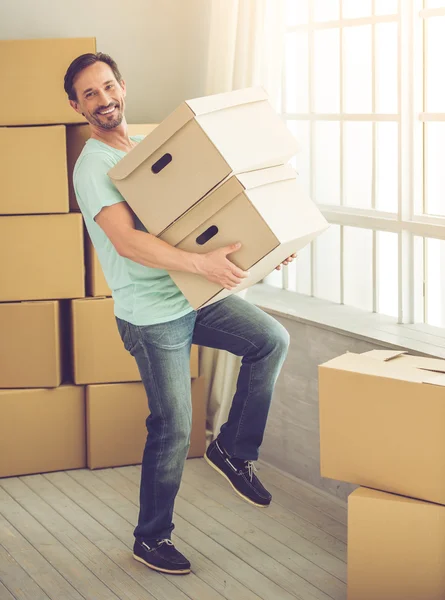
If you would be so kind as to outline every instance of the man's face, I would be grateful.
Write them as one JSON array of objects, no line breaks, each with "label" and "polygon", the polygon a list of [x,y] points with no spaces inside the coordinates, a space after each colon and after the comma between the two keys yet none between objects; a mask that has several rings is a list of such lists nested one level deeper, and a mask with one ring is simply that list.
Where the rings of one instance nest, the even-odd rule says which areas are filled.
[{"label": "man's face", "polygon": [[71,106],[79,113],[84,115],[90,124],[105,130],[110,130],[120,125],[124,116],[126,90],[124,80],[119,84],[115,78],[112,70],[106,63],[99,61],[79,72],[74,81],[74,86],[77,96],[77,102],[70,101]]}]

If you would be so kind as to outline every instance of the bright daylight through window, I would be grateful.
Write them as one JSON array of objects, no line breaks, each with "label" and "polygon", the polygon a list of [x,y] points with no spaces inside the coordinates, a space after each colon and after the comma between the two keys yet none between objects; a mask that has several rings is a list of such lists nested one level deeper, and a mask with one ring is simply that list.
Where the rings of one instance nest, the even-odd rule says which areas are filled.
[{"label": "bright daylight through window", "polygon": [[296,262],[267,278],[266,283],[331,301],[391,316],[403,323],[424,323],[445,328],[445,79],[443,75],[443,58],[445,54],[445,0],[287,0],[286,34],[281,111],[288,126],[298,139],[302,148],[294,164],[310,194],[331,224],[329,229],[301,252]]}]

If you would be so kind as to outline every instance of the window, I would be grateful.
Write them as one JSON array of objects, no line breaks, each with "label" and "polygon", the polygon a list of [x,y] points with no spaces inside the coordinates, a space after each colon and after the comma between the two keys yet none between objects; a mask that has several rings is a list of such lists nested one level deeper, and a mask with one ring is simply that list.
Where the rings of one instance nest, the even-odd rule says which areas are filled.
[{"label": "window", "polygon": [[445,79],[443,75],[443,57],[445,53],[445,0],[287,0],[286,48],[283,75],[282,115],[303,148],[293,163],[309,193],[332,226],[299,254],[298,260],[267,278],[267,283],[305,294],[392,316],[401,323],[421,322],[445,328]]}]

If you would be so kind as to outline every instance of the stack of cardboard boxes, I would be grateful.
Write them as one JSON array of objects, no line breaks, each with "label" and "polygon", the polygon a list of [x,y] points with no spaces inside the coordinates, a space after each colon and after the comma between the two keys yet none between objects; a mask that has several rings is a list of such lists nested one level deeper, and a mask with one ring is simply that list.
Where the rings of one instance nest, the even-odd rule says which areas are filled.
[{"label": "stack of cardboard boxes", "polygon": [[[74,195],[70,179],[75,161],[90,133],[83,120],[69,105],[63,87],[63,77],[70,62],[82,53],[95,52],[95,39],[71,39],[0,41],[0,63],[4,93],[0,97],[0,146],[3,150],[0,165],[0,374],[0,477],[86,467],[94,468],[139,463],[141,459],[146,436],[145,420],[148,415],[147,400],[134,359],[124,349],[114,320],[113,301],[88,237]],[[205,449],[205,404],[203,379],[199,377],[197,348],[193,347],[191,357],[193,404],[193,426],[190,456],[202,456]],[[131,133],[149,133],[155,126],[131,126]]]},{"label": "stack of cardboard boxes", "polygon": [[445,361],[408,355],[399,351],[374,350],[363,354],[348,353],[319,366],[319,383],[321,459],[321,476],[361,485],[348,498],[348,600],[437,600],[445,598]]}]

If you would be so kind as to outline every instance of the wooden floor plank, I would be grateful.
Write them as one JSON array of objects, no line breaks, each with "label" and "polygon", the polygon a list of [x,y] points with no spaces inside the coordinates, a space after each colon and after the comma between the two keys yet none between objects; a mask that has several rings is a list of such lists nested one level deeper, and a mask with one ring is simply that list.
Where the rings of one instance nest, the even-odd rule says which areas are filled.
[{"label": "wooden floor plank", "polygon": [[324,513],[302,502],[287,492],[281,489],[268,481],[267,488],[273,497],[273,501],[304,519],[308,522],[333,536],[335,538],[345,543],[347,542],[347,527],[343,524]]},{"label": "wooden floor plank", "polygon": [[49,598],[36,582],[31,578],[17,562],[6,550],[1,544],[0,546],[0,582],[6,587],[10,595],[14,594],[13,597],[17,600],[49,600]]},{"label": "wooden floor plank", "polygon": [[[32,508],[32,503],[25,502],[26,510],[22,504],[22,500],[27,500],[23,496],[23,490],[26,486],[16,478],[8,478],[0,481],[0,511],[7,520],[59,571],[84,598],[98,600],[116,600],[117,596],[105,585],[82,563],[53,536],[32,514],[32,510],[28,512],[29,508]],[[17,499],[14,498],[16,491]]]},{"label": "wooden floor plank", "polygon": [[340,580],[346,583],[346,563],[283,525],[270,516],[270,506],[267,510],[256,509],[245,502],[235,494],[226,481],[203,461],[191,460],[186,463],[183,480],[210,497],[215,499],[236,514],[290,548]]},{"label": "wooden floor plank", "polygon": [[[188,501],[201,510],[235,533],[242,536],[246,540],[285,566],[298,575],[336,600],[343,600],[346,596],[346,586],[344,581],[328,572],[296,550],[292,549],[284,544],[281,539],[264,531],[264,527],[257,527],[248,516],[244,517],[231,510],[224,501],[224,494],[229,495],[229,491],[222,488],[216,490],[213,484],[213,492],[207,495],[204,491],[205,479],[194,476],[188,468],[187,476],[183,478],[180,491]],[[246,504],[250,514],[257,514],[262,522],[267,520],[266,510],[256,509]],[[263,516],[258,515],[262,512]]]},{"label": "wooden floor plank", "polygon": [[[180,540],[179,549],[185,553],[192,563],[192,570],[199,578],[205,581],[225,597],[231,600],[258,600],[257,596],[245,590],[239,583],[201,554]],[[107,483],[105,479],[100,478],[97,471],[72,471],[70,475],[105,504],[123,518],[131,525],[137,521],[138,513],[138,506],[120,493],[122,476],[115,474],[115,478],[119,478],[116,490]],[[113,476],[113,469],[104,470]],[[124,479],[124,483],[129,480]]]},{"label": "wooden floor plank", "polygon": [[0,515],[0,542],[7,551],[18,563],[22,568],[40,587],[52,600],[60,600],[61,597],[65,600],[83,600],[83,597],[76,590],[12,525],[2,517]]},{"label": "wooden floor plank", "polygon": [[[45,476],[57,487],[86,511],[89,515],[95,519],[111,532],[131,549],[133,541],[133,526],[122,518],[118,513],[108,507],[85,487],[79,484],[74,477],[75,471],[72,476],[65,473],[50,473]],[[176,586],[192,599],[199,598],[203,600],[222,600],[223,597],[212,588],[193,573],[184,577],[170,576],[168,580]],[[146,569],[148,568],[140,564],[141,569]],[[159,577],[165,576],[155,573]],[[85,471],[85,475],[88,475],[88,471]]]},{"label": "wooden floor plank", "polygon": [[3,584],[0,580],[0,599],[3,600],[16,600],[16,599],[11,593]]},{"label": "wooden floor plank", "polygon": [[[258,509],[292,531],[346,563],[347,555],[347,550],[346,543],[335,538],[318,527],[313,525],[294,512],[280,505],[273,500],[270,506],[266,509]],[[204,460],[200,458],[200,462],[209,468],[208,475],[209,479],[219,485],[225,482],[218,474],[206,464]],[[237,497],[228,483],[227,488]],[[196,458],[189,462],[199,462]],[[186,463],[186,469],[188,468]]]},{"label": "wooden floor plank", "polygon": [[[264,574],[239,560],[237,556],[216,542],[200,530],[181,517],[177,512],[174,517],[178,532],[177,539],[180,535],[181,547],[184,541],[197,548],[216,564],[229,573],[246,587],[264,600],[289,600],[289,594],[267,578]],[[137,506],[138,498],[138,485],[124,476],[118,469],[109,469],[96,473],[106,480],[123,494]]]},{"label": "wooden floor plank", "polygon": [[[175,508],[176,512],[189,522],[237,556],[241,560],[261,572],[270,580],[291,594],[304,600],[328,600],[330,597],[308,582],[244,539],[239,535],[228,530],[217,521],[198,509],[178,494],[176,499]],[[139,467],[124,471],[135,483],[139,483]]]},{"label": "wooden floor plank", "polygon": [[186,461],[183,479],[175,504],[173,541],[192,562],[192,573],[182,578],[157,573],[135,561],[132,556],[133,532],[139,510],[140,466],[121,467],[92,471],[84,469],[0,479],[0,600],[294,600],[344,600],[346,596],[346,544],[347,516],[346,503],[261,461],[258,465],[260,478],[273,495],[273,501],[267,510],[252,506],[240,498],[223,478],[201,458]]},{"label": "wooden floor plank", "polygon": [[[259,600],[260,597],[244,587],[239,581],[223,570],[224,564],[215,564],[210,559],[210,555],[205,556],[187,543],[185,540],[193,540],[202,551],[207,551],[200,543],[205,536],[185,523],[179,523],[180,537],[174,534],[173,538],[179,549],[185,553],[192,563],[192,569],[202,578],[229,600]],[[108,505],[130,522],[135,522],[138,515],[138,487],[113,469],[104,469],[93,473],[73,471],[72,476],[79,480]],[[237,567],[240,572],[239,561]],[[261,574],[254,573],[255,577]]]},{"label": "wooden floor plank", "polygon": [[[57,513],[62,516],[66,524],[54,518],[54,524],[59,526],[59,540],[70,547],[71,552],[82,560],[83,556],[87,558],[89,566],[97,576],[106,578],[107,584],[121,600],[166,600],[166,593],[160,598],[152,593],[153,583],[160,578],[154,572],[145,585],[141,585],[132,575],[140,571],[125,545],[43,476],[39,475],[21,478],[24,482]],[[177,589],[169,585],[168,594]]]},{"label": "wooden floor plank", "polygon": [[291,571],[335,600],[346,600],[346,584],[316,565],[297,552],[294,551],[260,529],[242,517],[238,516],[218,501],[213,498],[202,493],[199,488],[194,487],[183,481],[181,486],[180,495],[199,510],[213,518],[226,528],[240,536],[245,540]]},{"label": "wooden floor plank", "polygon": [[302,501],[307,504],[330,516],[344,525],[347,525],[347,503],[329,494],[295,478],[287,475],[268,465],[260,462],[259,467],[262,481],[272,484]]}]

